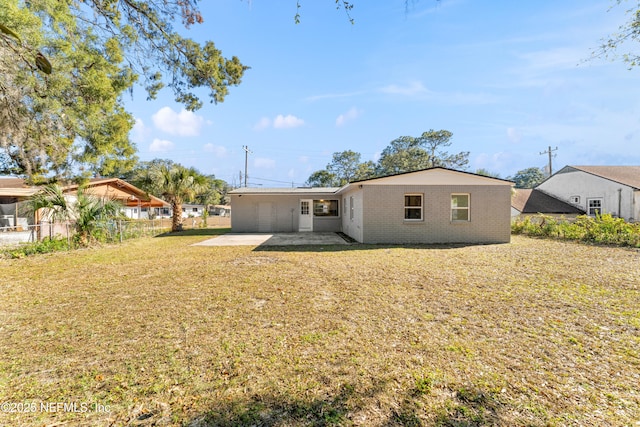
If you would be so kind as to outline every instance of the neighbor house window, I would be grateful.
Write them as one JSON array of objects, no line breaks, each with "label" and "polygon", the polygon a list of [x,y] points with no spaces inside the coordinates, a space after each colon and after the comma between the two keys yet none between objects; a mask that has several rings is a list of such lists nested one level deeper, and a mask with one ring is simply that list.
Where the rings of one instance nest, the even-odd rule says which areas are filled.
[{"label": "neighbor house window", "polygon": [[338,217],[339,215],[338,200],[313,200],[314,212],[314,216],[327,217]]},{"label": "neighbor house window", "polygon": [[194,212],[198,212],[198,208],[197,207],[193,207],[195,208],[192,208],[193,213]]},{"label": "neighbor house window", "polygon": [[423,200],[423,194],[405,194],[404,199],[404,219],[417,221],[423,219],[423,214],[422,212],[423,208],[422,204]]},{"label": "neighbor house window", "polygon": [[601,197],[596,199],[588,199],[587,202],[588,211],[588,215],[593,216],[600,215],[602,212],[602,201]]},{"label": "neighbor house window", "polygon": [[470,194],[451,194],[451,221],[470,221]]}]

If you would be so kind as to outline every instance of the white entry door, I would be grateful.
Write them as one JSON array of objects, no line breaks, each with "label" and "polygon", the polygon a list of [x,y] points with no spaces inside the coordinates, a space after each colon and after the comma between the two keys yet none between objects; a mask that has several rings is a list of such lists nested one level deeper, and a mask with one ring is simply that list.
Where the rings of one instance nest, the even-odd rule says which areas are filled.
[{"label": "white entry door", "polygon": [[258,205],[258,232],[272,232],[273,230],[272,224],[273,224],[272,218],[273,216],[273,204],[270,202],[260,202]]},{"label": "white entry door", "polygon": [[312,199],[301,199],[299,203],[299,232],[308,231],[313,231],[313,213],[312,209],[313,201]]}]

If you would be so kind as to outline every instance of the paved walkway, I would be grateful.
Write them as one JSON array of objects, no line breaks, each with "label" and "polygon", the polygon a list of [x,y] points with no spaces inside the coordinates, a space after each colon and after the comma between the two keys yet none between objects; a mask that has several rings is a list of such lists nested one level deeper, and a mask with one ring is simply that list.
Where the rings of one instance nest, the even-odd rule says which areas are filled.
[{"label": "paved walkway", "polygon": [[344,239],[337,234],[332,232],[307,232],[305,233],[277,233],[273,234],[259,233],[229,233],[212,238],[199,243],[194,244],[194,246],[241,246],[245,245],[256,246],[278,246],[301,245],[343,245],[348,244]]}]

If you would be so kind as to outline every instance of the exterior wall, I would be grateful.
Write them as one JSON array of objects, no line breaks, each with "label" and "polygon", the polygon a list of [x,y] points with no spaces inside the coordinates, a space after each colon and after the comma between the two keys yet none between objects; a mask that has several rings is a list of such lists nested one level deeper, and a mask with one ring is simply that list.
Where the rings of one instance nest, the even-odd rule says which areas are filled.
[{"label": "exterior wall", "polygon": [[[540,184],[537,188],[559,199],[576,206],[588,212],[587,199],[602,198],[602,213],[607,213],[621,217],[628,221],[640,220],[640,206],[637,195],[631,187],[621,184],[581,171],[566,167]],[[579,196],[581,200],[577,203],[571,203],[571,197]]]},{"label": "exterior wall", "polygon": [[[341,199],[342,209],[341,213],[342,217],[342,232],[359,242],[363,243],[363,193],[362,189],[354,189],[341,194]],[[351,214],[351,198],[353,198],[353,218]]]},{"label": "exterior wall", "polygon": [[[418,185],[386,186],[376,185],[371,186],[365,184],[363,190],[363,237],[361,241],[365,243],[409,243],[506,243],[510,241],[510,206],[511,190],[509,185],[442,185],[432,186]],[[451,193],[470,193],[470,221],[451,221]],[[423,193],[423,221],[404,221],[404,195],[408,193]]]},{"label": "exterior wall", "polygon": [[[317,200],[321,198],[332,199],[339,197],[314,194],[310,195],[297,194],[293,195],[275,195],[231,194],[231,201],[232,208],[231,223],[232,232],[297,232],[299,225],[299,199],[313,199]],[[313,231],[320,232],[329,232],[340,231],[341,223],[341,217],[313,217]],[[264,212],[270,208],[271,213],[269,218],[264,218]],[[260,213],[261,205],[264,210],[262,221],[260,219]],[[341,201],[338,206],[341,210]]]}]

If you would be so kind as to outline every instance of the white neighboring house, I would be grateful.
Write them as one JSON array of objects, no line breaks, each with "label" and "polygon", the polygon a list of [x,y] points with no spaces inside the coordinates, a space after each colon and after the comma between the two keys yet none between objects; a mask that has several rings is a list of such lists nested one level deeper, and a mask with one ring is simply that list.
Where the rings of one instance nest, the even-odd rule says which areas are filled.
[{"label": "white neighboring house", "polygon": [[201,217],[203,214],[205,207],[203,204],[182,204],[182,218],[197,217]]},{"label": "white neighboring house", "polygon": [[553,196],[583,210],[589,215],[593,216],[597,213],[607,213],[631,222],[640,221],[640,166],[566,166],[537,186],[536,189]]}]

